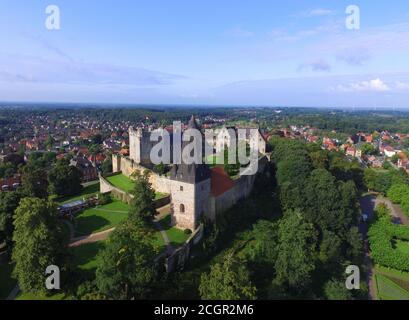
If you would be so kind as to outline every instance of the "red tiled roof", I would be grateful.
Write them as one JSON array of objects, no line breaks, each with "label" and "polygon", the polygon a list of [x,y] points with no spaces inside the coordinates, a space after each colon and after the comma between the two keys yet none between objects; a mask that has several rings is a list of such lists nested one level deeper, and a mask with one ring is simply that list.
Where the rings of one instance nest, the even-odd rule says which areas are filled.
[{"label": "red tiled roof", "polygon": [[211,170],[211,194],[216,197],[220,195],[233,188],[235,184],[233,182],[225,171],[223,167],[219,166],[215,167]]}]

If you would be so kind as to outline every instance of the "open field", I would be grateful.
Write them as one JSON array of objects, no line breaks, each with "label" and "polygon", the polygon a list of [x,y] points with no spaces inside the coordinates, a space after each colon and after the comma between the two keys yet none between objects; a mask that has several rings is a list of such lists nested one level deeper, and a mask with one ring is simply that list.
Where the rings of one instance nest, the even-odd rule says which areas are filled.
[{"label": "open field", "polygon": [[128,215],[129,206],[128,205],[117,200],[113,200],[113,202],[106,205],[96,207],[84,210],[83,212],[76,217],[76,232],[81,235],[91,234],[107,230],[113,228],[126,218]]},{"label": "open field", "polygon": [[[134,186],[134,181],[122,174],[112,176],[106,178],[112,185],[126,192],[129,192],[133,190]],[[156,192],[155,196],[155,200],[163,198],[167,196],[167,194]]]}]

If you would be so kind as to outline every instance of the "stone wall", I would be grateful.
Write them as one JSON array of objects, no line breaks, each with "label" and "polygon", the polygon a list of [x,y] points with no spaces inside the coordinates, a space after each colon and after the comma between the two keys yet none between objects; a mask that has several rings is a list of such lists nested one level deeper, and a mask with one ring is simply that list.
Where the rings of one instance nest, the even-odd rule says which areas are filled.
[{"label": "stone wall", "polygon": [[[251,194],[254,184],[257,175],[243,175],[235,181],[235,186],[231,189],[222,194],[217,197],[210,197],[210,208],[206,216],[212,220],[215,220],[217,215],[218,214],[223,212],[234,206],[239,201],[246,198]],[[258,174],[264,171],[269,160],[267,156],[264,156],[259,159],[258,166]]]},{"label": "stone wall", "polygon": [[173,254],[166,258],[165,262],[165,266],[168,273],[173,272],[179,270],[183,270],[187,261],[188,261],[190,257],[191,249],[200,242],[203,237],[204,231],[203,225],[200,225],[193,233],[189,239],[185,243],[185,244],[174,251]]},{"label": "stone wall", "polygon": [[[172,216],[172,224],[181,229],[188,229],[195,230],[199,222],[202,215],[205,215],[212,220],[216,219],[217,214],[221,213],[232,207],[239,201],[249,196],[253,188],[256,175],[243,175],[236,180],[234,187],[216,198],[210,195],[211,184],[210,180],[195,185],[172,180],[165,176],[161,176],[151,171],[149,181],[155,191],[164,193],[171,194],[171,198],[169,200],[172,204],[171,208]],[[132,160],[126,157],[118,156],[114,156],[113,161],[118,163],[116,172],[121,172],[128,177],[137,170],[142,171],[148,170],[146,168],[137,164]],[[269,160],[267,156],[262,156],[258,161],[258,172],[263,172]],[[181,213],[181,205],[184,206],[185,212]],[[119,198],[122,195],[118,194]]]},{"label": "stone wall", "polygon": [[[130,158],[117,155],[113,155],[113,164],[116,163],[117,165],[113,167],[115,173],[122,172],[125,176],[130,177],[134,172],[138,170],[142,172],[148,169],[138,164]],[[165,176],[161,176],[151,171],[150,172],[149,180],[156,192],[171,194],[171,187],[172,181]]]},{"label": "stone wall", "polygon": [[[99,176],[100,182],[100,192],[103,193],[111,193],[112,196],[117,199],[125,203],[130,204],[134,196],[114,186],[107,180],[101,175]],[[156,210],[157,209],[163,207],[170,203],[170,196],[165,197],[160,199],[157,199],[154,201]]]}]

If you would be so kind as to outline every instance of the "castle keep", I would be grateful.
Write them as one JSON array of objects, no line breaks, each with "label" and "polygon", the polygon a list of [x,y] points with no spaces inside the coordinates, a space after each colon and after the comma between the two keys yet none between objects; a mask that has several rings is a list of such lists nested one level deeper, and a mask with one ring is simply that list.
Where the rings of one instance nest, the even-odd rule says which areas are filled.
[{"label": "castle keep", "polygon": [[[233,180],[229,177],[222,167],[217,166],[211,169],[207,164],[182,164],[174,164],[167,175],[161,175],[151,172],[150,181],[155,191],[169,194],[171,201],[171,210],[172,222],[177,228],[194,230],[199,226],[202,216],[214,221],[217,214],[226,210],[242,199],[248,197],[252,190],[256,175],[243,175]],[[130,152],[129,157],[113,154],[113,172],[120,172],[129,177],[137,170],[144,171],[153,167],[150,158],[151,149],[157,142],[150,142],[150,132],[142,129],[129,128]],[[263,172],[268,160],[265,153],[266,143],[260,132],[258,142],[259,146],[258,172]],[[193,116],[186,128],[200,128]]]}]

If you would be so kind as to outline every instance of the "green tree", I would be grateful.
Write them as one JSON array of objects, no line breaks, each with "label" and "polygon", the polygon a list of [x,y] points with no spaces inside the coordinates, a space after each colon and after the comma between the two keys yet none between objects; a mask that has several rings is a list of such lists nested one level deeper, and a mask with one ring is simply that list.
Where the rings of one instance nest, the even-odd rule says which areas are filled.
[{"label": "green tree", "polygon": [[12,177],[16,172],[16,170],[12,163],[8,162],[0,164],[0,178],[7,178],[5,179]]},{"label": "green tree", "polygon": [[15,264],[15,268],[13,274],[18,281],[20,287],[24,292],[37,293],[43,293],[46,291],[45,284],[45,272],[47,267],[51,265],[56,265],[63,271],[66,264],[66,249],[68,240],[64,235],[63,231],[57,217],[57,210],[54,204],[45,200],[34,198],[23,198],[15,212],[14,221],[15,230],[13,235],[14,247],[12,255],[12,260]]},{"label": "green tree", "polygon": [[163,163],[162,161],[160,164],[154,166],[154,172],[160,175],[164,175],[166,172],[166,167]]},{"label": "green tree", "polygon": [[46,145],[47,150],[51,150],[55,142],[55,141],[51,135],[49,135],[46,140],[45,143],[45,147]]},{"label": "green tree", "polygon": [[113,173],[113,169],[112,158],[108,156],[102,164],[101,169],[103,174]]},{"label": "green tree", "polygon": [[234,252],[230,251],[226,255],[223,260],[223,263],[217,263],[212,266],[209,274],[205,273],[202,274],[199,289],[201,298],[205,300],[239,300],[243,299],[252,300],[256,299],[256,288],[251,284],[249,273],[245,265],[245,262],[239,260],[235,257]]},{"label": "green tree", "polygon": [[388,190],[387,195],[389,199],[393,202],[397,204],[400,204],[404,198],[409,198],[409,186],[404,184],[395,184],[397,185],[392,185],[390,189]]},{"label": "green tree", "polygon": [[153,233],[148,229],[146,229],[142,221],[128,219],[120,224],[110,237],[105,248],[101,253],[99,257],[101,262],[98,267],[96,273],[96,285],[101,293],[111,299],[147,299],[154,285],[157,274],[157,267],[154,261],[157,251],[152,245],[153,239]]},{"label": "green tree", "polygon": [[329,164],[329,161],[327,153],[325,150],[320,150],[318,151],[317,151],[310,153],[310,155],[313,165],[316,169],[327,169]]},{"label": "green tree", "polygon": [[285,212],[284,217],[280,220],[278,228],[278,253],[275,265],[276,273],[275,283],[293,290],[303,290],[311,281],[312,273],[315,269],[315,261],[317,242],[317,233],[312,224],[307,222],[303,217],[301,213],[296,211]]},{"label": "green tree", "polygon": [[353,299],[353,297],[350,291],[346,288],[345,281],[333,279],[332,279],[327,282],[326,282],[324,286],[324,290],[325,298],[328,300],[349,300]]},{"label": "green tree", "polygon": [[321,242],[320,247],[319,257],[322,262],[327,265],[335,263],[339,263],[342,258],[342,242],[340,238],[334,233],[330,231],[325,230],[323,233],[323,238]]},{"label": "green tree", "polygon": [[134,219],[141,219],[146,222],[151,222],[156,214],[156,209],[154,203],[155,196],[155,192],[152,188],[151,184],[149,181],[149,172],[145,171],[142,175],[139,171],[136,171],[133,176],[135,179],[134,189],[130,192],[134,197],[131,202],[129,213],[129,216]]},{"label": "green tree", "polygon": [[91,138],[91,140],[92,144],[97,145],[98,145],[102,144],[103,140],[103,138],[101,134],[95,134],[97,135],[93,135]]},{"label": "green tree", "polygon": [[5,242],[8,248],[12,245],[12,237],[14,229],[13,220],[14,213],[18,206],[20,201],[21,195],[18,191],[13,192],[4,192],[0,193],[0,243]]},{"label": "green tree", "polygon": [[74,166],[70,166],[65,160],[61,160],[51,169],[48,175],[49,186],[49,190],[50,194],[54,194],[60,196],[67,196],[74,195],[80,193],[83,188],[81,184],[82,173]]},{"label": "green tree", "polygon": [[100,144],[92,144],[89,148],[89,154],[93,156],[94,156],[102,152],[102,148]]},{"label": "green tree", "polygon": [[22,186],[23,194],[28,197],[34,197],[43,199],[48,197],[48,183],[47,174],[45,170],[36,166],[32,165],[26,165],[22,171]]},{"label": "green tree", "polygon": [[372,155],[376,154],[376,150],[374,146],[372,144],[368,143],[363,143],[361,147],[361,151],[363,155]]},{"label": "green tree", "polygon": [[282,185],[287,182],[303,181],[307,178],[309,174],[311,169],[308,162],[307,163],[301,159],[290,159],[292,160],[287,160],[279,162],[277,166],[277,170],[276,175],[278,185]]},{"label": "green tree", "polygon": [[399,156],[400,155],[396,154],[392,156],[391,161],[393,164],[397,164],[399,160]]}]

